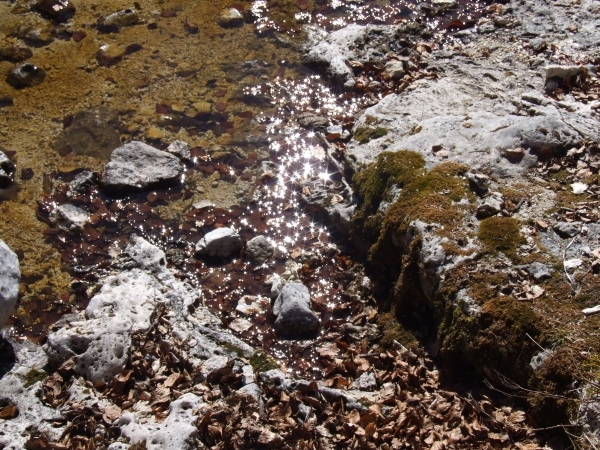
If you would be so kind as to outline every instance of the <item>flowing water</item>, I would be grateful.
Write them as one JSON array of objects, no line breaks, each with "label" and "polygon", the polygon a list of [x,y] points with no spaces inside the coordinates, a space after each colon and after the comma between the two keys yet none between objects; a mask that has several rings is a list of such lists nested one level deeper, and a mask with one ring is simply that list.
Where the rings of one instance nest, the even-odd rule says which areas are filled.
[{"label": "flowing water", "polygon": [[[386,91],[344,93],[301,65],[304,24],[315,24],[334,31],[349,23],[372,24],[419,22],[430,28],[439,42],[445,42],[450,31],[472,26],[487,5],[463,0],[442,14],[424,2],[404,1],[315,0],[234,2],[228,0],[185,3],[168,0],[137,2],[106,0],[75,2],[76,12],[67,23],[39,12],[31,1],[0,2],[0,115],[0,148],[18,165],[15,185],[0,191],[0,237],[19,255],[23,275],[19,307],[11,323],[15,332],[42,343],[49,326],[65,313],[82,310],[98,280],[135,232],[165,249],[171,268],[199,289],[198,303],[205,304],[250,345],[262,346],[297,370],[319,376],[321,372],[313,341],[279,341],[272,332],[266,279],[274,273],[283,273],[292,261],[299,261],[298,274],[311,291],[313,306],[324,324],[320,337],[335,334],[344,323],[369,316],[372,306],[349,293],[358,276],[347,271],[355,264],[321,213],[301,200],[315,191],[328,193],[332,202],[345,188],[334,159],[343,152],[348,131],[362,108],[377,101]],[[112,199],[97,188],[75,197],[69,196],[67,183],[84,170],[100,172],[115,146],[137,138],[163,149],[174,140],[186,141],[193,150],[180,186]],[[194,245],[204,234],[220,225],[237,229],[245,240],[263,233],[277,248],[273,263],[255,266],[242,259],[211,261],[194,259]],[[57,204],[71,203],[88,211],[92,218],[83,233],[68,233],[47,224],[49,214]],[[25,53],[27,60],[45,71],[46,77],[40,85],[16,90],[4,81],[14,64],[15,49]],[[338,127],[327,133],[327,145],[311,130],[298,126],[299,115],[308,112],[320,115]],[[218,24],[222,9],[234,7],[245,13],[246,24],[229,29]],[[247,296],[263,305],[251,317],[242,319],[238,311]],[[125,9],[123,26],[102,26],[101,17]]]}]

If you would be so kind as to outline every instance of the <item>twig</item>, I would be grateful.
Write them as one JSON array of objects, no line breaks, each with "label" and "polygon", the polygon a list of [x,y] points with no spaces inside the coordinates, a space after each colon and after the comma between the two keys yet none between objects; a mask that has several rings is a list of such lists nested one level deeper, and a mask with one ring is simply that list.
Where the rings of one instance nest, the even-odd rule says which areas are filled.
[{"label": "twig", "polygon": [[543,351],[549,351],[543,347],[536,341],[527,333],[526,332],[526,336],[535,344]]}]

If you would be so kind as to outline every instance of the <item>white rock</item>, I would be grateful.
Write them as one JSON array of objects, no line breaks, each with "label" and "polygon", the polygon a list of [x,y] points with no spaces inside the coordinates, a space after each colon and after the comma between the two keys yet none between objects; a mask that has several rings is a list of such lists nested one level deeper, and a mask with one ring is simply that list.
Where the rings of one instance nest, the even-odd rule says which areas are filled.
[{"label": "white rock", "polygon": [[212,374],[228,366],[229,358],[224,356],[220,356],[216,355],[206,360],[203,364],[201,368],[201,375],[206,379]]},{"label": "white rock", "polygon": [[163,270],[166,266],[166,257],[164,251],[153,245],[144,239],[136,235],[132,235],[125,251],[138,265],[141,269],[145,270],[158,271]]},{"label": "white rock", "polygon": [[242,14],[238,10],[234,8],[230,8],[222,11],[221,15],[219,19],[219,24],[223,27],[227,28],[240,27],[244,25],[244,18]]},{"label": "white rock", "polygon": [[18,256],[0,239],[0,328],[2,328],[14,310],[18,297],[20,277],[21,276]]},{"label": "white rock", "polygon": [[196,440],[197,434],[197,429],[196,425],[198,418],[196,411],[203,403],[202,398],[191,393],[186,393],[169,405],[169,416],[161,423],[157,423],[152,417],[144,424],[139,423],[139,419],[133,414],[129,412],[124,412],[118,423],[122,435],[132,443],[145,443],[146,450],[190,450],[199,448]]},{"label": "white rock", "polygon": [[565,270],[568,270],[575,269],[581,266],[583,263],[582,259],[578,258],[571,258],[573,259],[565,260],[564,262],[564,266]]},{"label": "white rock", "polygon": [[167,148],[166,151],[182,159],[187,160],[191,160],[191,156],[190,147],[186,142],[177,140],[171,143]]},{"label": "white rock", "polygon": [[392,79],[397,80],[401,79],[405,74],[404,66],[402,61],[395,60],[391,60],[386,63],[385,67],[385,71],[390,75]]},{"label": "white rock", "polygon": [[600,312],[600,305],[598,305],[593,307],[584,309],[583,308],[582,313],[587,316],[595,314]]},{"label": "white rock", "polygon": [[49,219],[51,223],[66,231],[82,231],[85,225],[89,220],[89,214],[82,209],[70,204],[63,204],[65,205],[60,205],[51,212],[49,216]]},{"label": "white rock", "polygon": [[583,194],[587,190],[589,186],[587,184],[579,182],[575,182],[575,183],[570,184],[574,194]]}]

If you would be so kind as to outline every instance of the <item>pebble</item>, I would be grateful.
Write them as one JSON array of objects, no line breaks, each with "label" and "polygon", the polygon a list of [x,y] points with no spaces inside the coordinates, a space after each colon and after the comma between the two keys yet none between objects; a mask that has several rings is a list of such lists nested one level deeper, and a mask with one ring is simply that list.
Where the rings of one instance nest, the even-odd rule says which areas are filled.
[{"label": "pebble", "polygon": [[33,7],[39,11],[46,14],[52,18],[60,22],[68,21],[76,13],[76,9],[73,3],[68,0],[38,0]]},{"label": "pebble", "polygon": [[554,231],[561,237],[565,239],[573,237],[577,235],[580,231],[578,224],[574,223],[564,222],[558,222],[553,226]]},{"label": "pebble", "polygon": [[165,132],[156,127],[152,126],[145,132],[145,138],[149,140],[160,140],[166,137]]},{"label": "pebble", "polygon": [[125,49],[119,46],[109,44],[101,45],[96,54],[96,59],[99,65],[103,67],[109,67],[116,64],[121,61],[125,54]]},{"label": "pebble", "polygon": [[51,212],[49,219],[51,223],[66,231],[82,231],[85,225],[89,220],[90,217],[88,213],[80,208],[70,204],[65,204],[59,206]]},{"label": "pebble", "polygon": [[512,149],[509,149],[505,150],[504,155],[507,160],[511,162],[516,163],[520,162],[523,157],[525,153],[524,149],[520,148],[516,148]]},{"label": "pebble", "polygon": [[45,80],[46,75],[44,70],[30,63],[24,63],[16,66],[8,73],[6,80],[8,84],[18,89],[29,87],[41,84]]},{"label": "pebble", "polygon": [[253,238],[247,243],[246,254],[250,260],[257,264],[261,264],[269,260],[273,256],[274,252],[274,245],[264,236],[260,235]]},{"label": "pebble", "polygon": [[398,80],[404,77],[405,73],[404,65],[402,61],[394,60],[389,60],[385,66],[385,70],[390,76],[394,80]]},{"label": "pebble", "polygon": [[26,60],[33,56],[33,52],[28,47],[17,45],[2,45],[0,48],[0,60],[6,60],[15,63],[21,62]]},{"label": "pebble", "polygon": [[100,31],[108,32],[109,31],[115,31],[119,28],[123,27],[137,24],[139,21],[139,17],[136,11],[129,9],[125,9],[112,13],[100,18],[97,23],[97,26]]},{"label": "pebble", "polygon": [[244,25],[244,18],[242,14],[238,10],[234,8],[223,10],[221,14],[219,19],[219,23],[222,27],[226,28],[230,28],[241,27]]},{"label": "pebble", "polygon": [[307,287],[300,283],[296,282],[291,282],[284,285],[273,306],[273,313],[277,318],[274,324],[274,329],[279,335],[293,337],[302,337],[317,332],[320,326],[320,322],[318,318],[310,308],[310,294]]}]

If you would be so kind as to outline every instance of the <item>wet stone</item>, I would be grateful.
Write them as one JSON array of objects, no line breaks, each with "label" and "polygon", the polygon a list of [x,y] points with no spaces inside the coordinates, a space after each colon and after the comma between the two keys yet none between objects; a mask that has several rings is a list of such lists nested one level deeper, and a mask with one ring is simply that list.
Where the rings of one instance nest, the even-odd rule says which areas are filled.
[{"label": "wet stone", "polygon": [[133,141],[113,151],[110,162],[105,167],[102,183],[106,191],[114,194],[123,193],[128,193],[147,190],[156,187],[171,185],[177,182],[183,170],[182,166],[178,158],[166,152],[156,149],[140,141]]},{"label": "wet stone", "polygon": [[281,336],[288,337],[301,338],[309,336],[317,332],[320,326],[320,322],[318,318],[310,308],[310,294],[308,288],[302,284],[297,282],[290,282],[283,287],[273,306],[273,313],[277,318],[274,324],[275,331]]},{"label": "wet stone", "polygon": [[12,183],[14,179],[15,167],[14,163],[2,152],[0,150],[0,188],[6,187]]},{"label": "wet stone", "polygon": [[189,144],[183,141],[174,141],[167,147],[166,151],[182,159],[187,160],[191,160],[192,158]]},{"label": "wet stone", "polygon": [[73,3],[68,0],[39,0],[34,4],[35,9],[42,13],[59,22],[64,22],[69,20],[76,13],[76,9]]},{"label": "wet stone", "polygon": [[274,245],[265,237],[261,235],[253,238],[247,243],[246,254],[250,260],[257,264],[261,264],[266,262],[273,256],[274,252]]},{"label": "wet stone", "polygon": [[97,25],[98,30],[105,32],[113,32],[118,31],[118,29],[122,27],[134,25],[139,22],[139,17],[136,11],[129,9],[121,10],[102,17],[98,20]]},{"label": "wet stone", "polygon": [[219,19],[219,23],[221,27],[227,28],[231,28],[242,27],[244,24],[244,18],[242,14],[238,10],[234,8],[230,8],[222,11]]},{"label": "wet stone", "polygon": [[99,178],[98,174],[94,172],[89,171],[85,171],[75,176],[73,180],[69,185],[69,189],[67,193],[68,198],[87,193],[88,189],[98,182]]},{"label": "wet stone", "polygon": [[109,67],[114,65],[121,61],[125,55],[126,49],[116,45],[104,44],[98,50],[96,54],[96,59],[99,65],[103,67]]},{"label": "wet stone", "polygon": [[232,255],[240,250],[242,242],[240,235],[233,231],[231,228],[224,227],[222,228],[218,228],[206,234],[203,238],[199,240],[195,248],[196,254],[201,256],[205,255],[213,257],[220,257],[224,258]]},{"label": "wet stone", "polygon": [[109,159],[113,150],[121,145],[120,136],[118,131],[119,121],[117,114],[105,108],[101,107],[99,108],[81,112],[76,114],[73,119],[70,126],[61,132],[57,138],[52,142],[51,147],[60,153],[64,153],[64,150],[70,148],[72,152],[78,155],[91,156],[105,161]]},{"label": "wet stone", "polygon": [[52,224],[59,227],[61,229],[67,231],[82,231],[85,225],[89,220],[90,217],[88,213],[80,208],[70,204],[65,204],[59,206],[51,212],[49,219]]},{"label": "wet stone", "polygon": [[19,89],[25,88],[41,84],[44,80],[46,75],[44,70],[30,63],[24,63],[14,67],[8,74],[6,79],[7,83],[16,88]]}]

